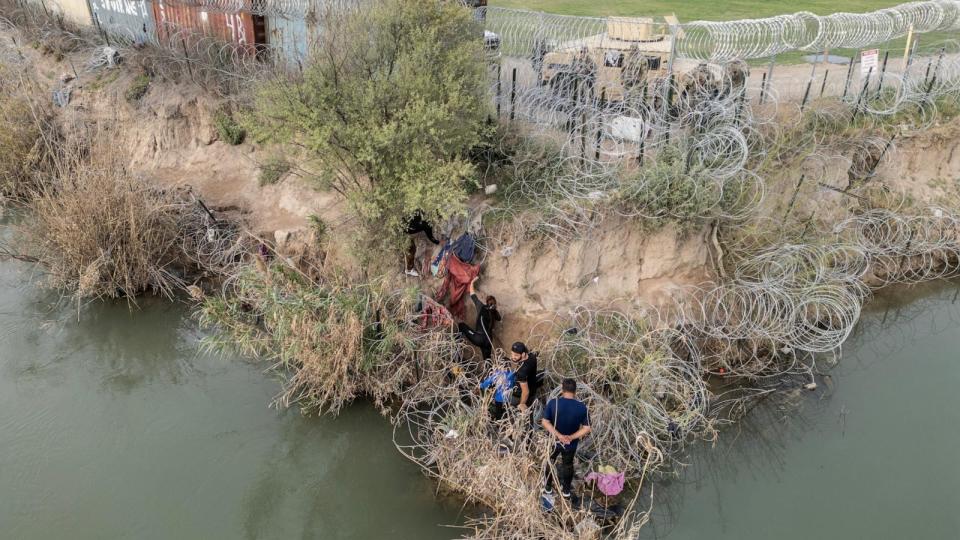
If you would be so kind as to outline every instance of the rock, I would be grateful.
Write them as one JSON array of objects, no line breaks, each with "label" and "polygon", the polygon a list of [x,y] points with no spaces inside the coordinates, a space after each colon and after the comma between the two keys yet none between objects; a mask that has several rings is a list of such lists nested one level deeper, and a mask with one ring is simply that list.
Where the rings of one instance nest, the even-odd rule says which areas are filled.
[{"label": "rock", "polygon": [[276,230],[274,233],[274,237],[276,244],[276,248],[281,248],[287,243],[290,238],[292,231],[288,230]]}]

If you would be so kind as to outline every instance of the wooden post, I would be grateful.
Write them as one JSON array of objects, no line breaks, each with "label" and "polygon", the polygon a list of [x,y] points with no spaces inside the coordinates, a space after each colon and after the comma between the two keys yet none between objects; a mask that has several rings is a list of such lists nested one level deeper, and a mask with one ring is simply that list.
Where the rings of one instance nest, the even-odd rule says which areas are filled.
[{"label": "wooden post", "polygon": [[910,52],[913,39],[914,25],[910,24],[904,51],[904,72],[909,68],[909,64]]}]

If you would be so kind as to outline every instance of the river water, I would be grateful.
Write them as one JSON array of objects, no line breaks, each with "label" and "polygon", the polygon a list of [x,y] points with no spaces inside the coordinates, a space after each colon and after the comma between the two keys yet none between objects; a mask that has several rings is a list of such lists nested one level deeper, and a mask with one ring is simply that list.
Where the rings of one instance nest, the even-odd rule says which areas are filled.
[{"label": "river water", "polygon": [[842,361],[831,372],[831,385],[821,381],[818,390],[804,394],[798,409],[769,406],[755,408],[745,422],[723,433],[715,448],[700,447],[693,451],[682,479],[659,488],[656,518],[643,536],[680,540],[726,540],[893,539],[955,540],[960,538],[960,303],[956,286],[937,285],[913,288],[875,299],[845,347]]},{"label": "river water", "polygon": [[154,300],[132,313],[124,302],[86,306],[78,323],[75,309],[50,309],[50,299],[30,286],[26,266],[0,261],[0,539],[292,539],[452,538],[459,532],[440,525],[459,523],[458,505],[436,501],[434,484],[394,450],[389,423],[370,406],[350,407],[336,419],[304,417],[296,411],[280,412],[267,407],[279,384],[262,373],[261,368],[237,358],[204,355],[198,351],[198,336],[182,307]]},{"label": "river water", "polygon": [[[304,417],[295,411],[277,412],[267,406],[278,384],[244,359],[201,354],[197,332],[181,306],[149,300],[133,312],[123,302],[86,305],[79,320],[71,307],[53,308],[49,298],[32,285],[28,266],[0,261],[0,537],[13,539],[196,538],[440,539],[458,536],[458,531],[441,526],[463,521],[456,503],[436,500],[433,484],[392,448],[389,424],[367,405],[349,408],[337,419]],[[960,307],[953,288],[915,289],[905,297],[877,301],[851,339],[830,383],[802,396],[799,408],[758,407],[747,420],[724,433],[715,448],[699,445],[681,479],[657,486],[656,517],[643,536],[673,539],[960,539]]]}]

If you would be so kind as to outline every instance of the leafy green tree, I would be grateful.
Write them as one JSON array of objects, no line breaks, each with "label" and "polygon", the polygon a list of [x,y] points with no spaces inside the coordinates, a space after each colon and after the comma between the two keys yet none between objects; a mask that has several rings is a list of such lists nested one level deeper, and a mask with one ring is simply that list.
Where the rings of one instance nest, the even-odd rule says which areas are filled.
[{"label": "leafy green tree", "polygon": [[406,217],[419,210],[432,219],[445,218],[462,210],[466,197],[465,184],[475,172],[467,154],[483,135],[487,110],[487,83],[482,34],[470,11],[455,1],[419,0],[384,0],[363,5],[363,9],[325,15],[323,36],[313,46],[300,78],[270,80],[258,89],[249,128],[259,139],[298,145],[316,159],[322,185],[347,197],[369,231],[384,239],[401,230]]}]

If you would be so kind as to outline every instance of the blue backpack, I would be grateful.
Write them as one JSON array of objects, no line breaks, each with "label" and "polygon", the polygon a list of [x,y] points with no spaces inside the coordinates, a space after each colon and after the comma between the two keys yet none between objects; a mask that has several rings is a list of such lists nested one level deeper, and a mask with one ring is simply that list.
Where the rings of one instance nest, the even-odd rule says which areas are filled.
[{"label": "blue backpack", "polygon": [[455,241],[451,247],[451,251],[462,261],[466,263],[471,263],[475,255],[475,250],[476,244],[474,238],[468,233],[464,233]]}]

